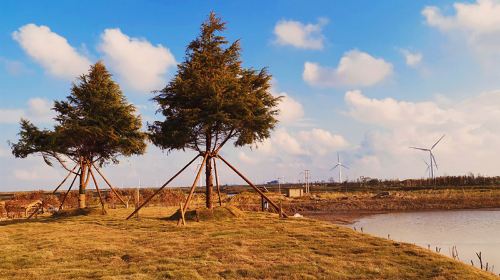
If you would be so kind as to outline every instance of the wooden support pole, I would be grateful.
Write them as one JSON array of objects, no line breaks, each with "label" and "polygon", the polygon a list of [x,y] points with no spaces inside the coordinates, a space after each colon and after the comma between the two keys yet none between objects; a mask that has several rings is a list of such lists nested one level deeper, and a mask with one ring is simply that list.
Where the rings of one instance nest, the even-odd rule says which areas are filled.
[{"label": "wooden support pole", "polygon": [[[74,174],[74,171],[78,164],[77,165],[76,164],[72,170],[68,172],[68,174],[62,181],[52,192],[52,194],[55,194],[58,190],[66,181],[70,176],[72,174]],[[33,218],[32,217],[37,213],[41,207],[43,207],[43,200],[42,203],[37,206],[36,210],[29,215],[27,219]],[[76,176],[75,177],[76,179]]]},{"label": "wooden support pole", "polygon": [[[139,188],[136,188],[134,192],[134,205],[136,209],[139,207],[140,199],[140,193]],[[138,220],[139,218],[139,211],[137,211],[135,215]]]},{"label": "wooden support pole", "polygon": [[282,218],[283,218],[282,204],[282,200],[280,200],[279,203],[279,217]]},{"label": "wooden support pole", "polygon": [[148,198],[143,202],[143,204],[136,208],[133,213],[132,213],[126,218],[127,220],[129,219],[144,206],[155,196],[173,180],[180,174],[196,160],[200,155],[201,154],[198,154],[187,164],[179,171],[165,183],[154,193]]},{"label": "wooden support pole", "polygon": [[102,195],[98,186],[98,184],[95,177],[93,173],[91,164],[89,164],[88,167],[88,171],[92,178],[96,189],[98,193],[102,207],[103,212],[105,212],[105,204]]},{"label": "wooden support pole", "polygon": [[55,194],[58,190],[66,181],[70,176],[70,175],[74,173],[74,171],[78,165],[79,164],[76,164],[71,171],[68,172],[68,174],[57,187],[53,190],[52,194]]},{"label": "wooden support pole", "polygon": [[185,214],[183,207],[183,205],[181,201],[180,204],[180,209],[182,224],[185,225],[186,225]]},{"label": "wooden support pole", "polygon": [[[35,211],[30,214],[27,218],[28,219],[32,218],[39,210],[42,206],[43,208],[43,201],[41,201],[41,203],[36,207]],[[28,209],[29,208],[26,208],[26,212],[25,215],[27,215]]]},{"label": "wooden support pole", "polygon": [[208,157],[208,153],[205,153],[204,159],[203,160],[197,173],[197,175],[194,181],[190,190],[190,192],[187,198],[183,208],[183,210],[185,213],[189,205],[189,203],[192,197],[197,184],[204,166]]},{"label": "wooden support pole", "polygon": [[[74,184],[78,176],[79,176],[78,173],[76,173],[74,178],[64,197],[63,200],[62,200],[58,210],[59,211],[61,210],[66,199]],[[80,168],[78,172],[80,172],[81,169]]]},{"label": "wooden support pole", "polygon": [[112,191],[125,206],[127,209],[128,207],[128,203],[126,203],[123,199],[116,191],[113,187],[112,185],[106,178],[97,166],[93,163],[92,164],[92,165],[94,168],[106,183],[108,186]]},{"label": "wooden support pole", "polygon": [[219,178],[217,169],[216,160],[214,156],[213,160],[215,176],[216,184],[218,195],[219,201],[219,205],[222,206],[221,195],[220,191]]},{"label": "wooden support pole", "polygon": [[[279,206],[277,205],[259,189],[248,179],[234,167],[221,156],[219,155],[216,156],[220,159],[237,174],[255,190],[263,197],[274,207],[276,211],[279,211]],[[284,211],[283,213],[283,217],[288,218],[288,216]]]}]

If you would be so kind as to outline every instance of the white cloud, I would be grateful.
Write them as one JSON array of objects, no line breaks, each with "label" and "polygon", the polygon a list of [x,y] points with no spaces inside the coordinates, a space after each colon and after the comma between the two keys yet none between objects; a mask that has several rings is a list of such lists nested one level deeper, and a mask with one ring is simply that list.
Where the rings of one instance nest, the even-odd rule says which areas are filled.
[{"label": "white cloud", "polygon": [[417,52],[412,52],[408,50],[404,49],[401,49],[401,54],[404,56],[406,64],[411,67],[417,67],[421,62],[423,58],[423,56],[421,53]]},{"label": "white cloud", "polygon": [[348,143],[346,139],[342,136],[333,134],[328,131],[319,128],[315,128],[308,131],[300,131],[298,134],[298,139],[306,145],[311,154],[321,155],[325,155],[334,151],[348,147]]},{"label": "white cloud", "polygon": [[242,162],[248,164],[253,164],[257,162],[257,160],[249,156],[244,152],[243,151],[239,151],[238,154],[238,159]]},{"label": "white cloud", "polygon": [[271,139],[271,142],[276,149],[280,149],[284,151],[288,154],[295,155],[305,155],[306,151],[301,147],[301,145],[297,139],[290,134],[284,129],[278,129],[273,135]]},{"label": "white cloud", "polygon": [[120,79],[133,89],[146,92],[162,88],[166,83],[165,76],[169,68],[176,66],[176,61],[170,50],[159,44],[155,46],[148,41],[144,39],[130,37],[122,33],[120,29],[106,29],[101,36],[101,42],[99,46],[100,51],[104,54],[104,59],[113,71],[117,73]]},{"label": "white cloud", "polygon": [[443,15],[438,7],[430,6],[425,7],[422,11],[427,23],[444,31],[455,29],[459,29],[476,34],[482,34],[496,32],[500,31],[500,4],[498,1],[488,0],[479,0],[474,3],[454,3],[455,14],[450,16]]},{"label": "white cloud", "polygon": [[90,64],[90,60],[73,48],[65,38],[51,31],[49,27],[42,25],[38,26],[34,24],[28,24],[21,27],[16,31],[12,33],[13,39],[18,42],[25,52],[44,68],[50,74],[56,77],[72,80],[88,70]]},{"label": "white cloud", "polygon": [[337,68],[323,67],[316,63],[306,62],[304,66],[303,78],[309,85],[324,87],[349,87],[353,86],[360,87],[367,87],[380,83],[389,77],[393,71],[393,65],[380,58],[376,58],[367,53],[356,50],[352,50],[345,53],[338,64]]},{"label": "white cloud", "polygon": [[458,117],[455,111],[441,109],[435,102],[422,102],[418,103],[399,101],[391,98],[377,99],[372,99],[365,96],[358,90],[345,92],[345,101],[349,109],[348,115],[356,119],[368,123],[380,126],[391,127],[396,127],[405,125],[409,121],[413,124],[417,123],[423,125],[440,125]]},{"label": "white cloud", "polygon": [[276,38],[276,43],[280,45],[289,45],[298,48],[305,49],[309,49],[316,50],[323,49],[324,45],[324,37],[321,32],[323,26],[327,24],[328,20],[323,18],[322,18],[315,24],[304,24],[298,21],[288,20],[282,20],[278,22],[275,26],[274,31]]},{"label": "white cloud", "polygon": [[41,116],[49,114],[51,111],[51,104],[48,100],[40,98],[33,98],[28,101],[29,109],[34,115]]},{"label": "white cloud", "polygon": [[[345,98],[348,108],[347,114],[362,123],[377,126],[372,128],[372,132],[368,133],[358,152],[358,159],[353,165],[353,169],[358,170],[360,175],[391,178],[420,177],[425,175],[425,166],[422,160],[427,158],[427,154],[408,149],[409,146],[416,146],[429,147],[440,137],[446,133],[445,139],[435,148],[435,153],[439,166],[438,174],[463,174],[470,172],[492,175],[498,174],[496,168],[500,154],[500,149],[493,144],[500,142],[500,133],[497,129],[500,125],[500,90],[481,94],[469,99],[448,104],[440,104],[434,101],[415,102],[399,101],[391,98],[377,99],[367,97],[359,91],[351,91],[346,93]],[[374,164],[372,169],[368,164]]]},{"label": "white cloud", "polygon": [[479,0],[472,3],[461,3],[457,2],[453,4],[454,12],[452,15],[444,15],[438,7],[434,6],[427,6],[422,10],[422,14],[425,18],[427,24],[438,29],[442,32],[462,38],[475,50],[478,55],[484,56],[499,55],[498,50],[500,46],[500,2],[491,0]]},{"label": "white cloud", "polygon": [[45,99],[41,98],[32,98],[28,100],[26,109],[0,109],[0,123],[7,124],[15,124],[19,123],[21,118],[26,118],[36,123],[50,123],[55,115],[53,111],[51,110],[52,106],[51,102]]},{"label": "white cloud", "polygon": [[288,124],[292,124],[303,119],[304,115],[304,110],[302,104],[294,99],[285,92],[280,92],[277,96],[283,96],[278,106],[279,113],[278,120],[282,123]]},{"label": "white cloud", "polygon": [[344,137],[319,128],[315,128],[308,130],[301,130],[295,133],[290,133],[286,128],[280,128],[273,132],[271,138],[266,140],[258,146],[257,151],[263,154],[278,156],[282,155],[293,156],[322,156],[340,149],[344,149],[348,147],[349,143]]},{"label": "white cloud", "polygon": [[35,182],[39,183],[41,181],[54,181],[54,178],[59,178],[61,176],[55,168],[48,166],[44,164],[40,164],[33,167],[24,169],[14,169],[14,177],[18,180],[29,182]]}]

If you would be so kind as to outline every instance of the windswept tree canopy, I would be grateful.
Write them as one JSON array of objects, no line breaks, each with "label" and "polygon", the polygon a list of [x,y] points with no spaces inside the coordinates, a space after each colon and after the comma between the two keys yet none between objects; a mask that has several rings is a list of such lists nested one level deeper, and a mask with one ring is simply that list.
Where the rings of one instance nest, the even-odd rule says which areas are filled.
[{"label": "windswept tree canopy", "polygon": [[165,116],[165,120],[155,122],[149,126],[150,136],[153,143],[161,148],[166,150],[191,149],[201,152],[206,151],[213,151],[232,138],[236,146],[251,144],[269,137],[271,129],[276,125],[277,106],[279,99],[270,93],[270,84],[271,76],[265,69],[257,70],[242,67],[242,63],[240,59],[240,43],[236,41],[229,45],[225,37],[218,34],[225,29],[225,23],[212,12],[207,20],[202,24],[200,36],[190,43],[187,48],[185,61],[178,66],[177,74],[164,89],[160,90],[153,100],[159,104],[159,111]]},{"label": "windswept tree canopy", "polygon": [[118,84],[114,82],[102,62],[98,62],[90,68],[88,73],[79,77],[77,83],[73,84],[70,94],[65,101],[56,101],[53,109],[57,114],[55,118],[56,124],[52,130],[41,130],[27,120],[21,120],[20,141],[11,145],[13,154],[17,157],[24,158],[31,154],[41,153],[47,163],[51,165],[50,160],[56,159],[64,165],[64,161],[67,157],[78,164],[83,160],[89,163],[97,162],[101,165],[107,162],[118,163],[118,156],[127,156],[144,153],[146,146],[145,142],[146,136],[141,130],[141,118],[137,116],[135,107],[127,102]]}]

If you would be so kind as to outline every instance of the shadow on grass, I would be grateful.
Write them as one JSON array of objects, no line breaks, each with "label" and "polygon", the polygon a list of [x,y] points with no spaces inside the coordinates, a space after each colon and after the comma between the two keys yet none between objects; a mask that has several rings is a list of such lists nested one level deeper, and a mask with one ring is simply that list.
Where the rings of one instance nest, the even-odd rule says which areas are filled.
[{"label": "shadow on grass", "polygon": [[32,219],[25,218],[21,218],[3,221],[0,221],[0,227],[5,226],[18,224],[35,223],[49,223],[61,221],[66,220],[70,218],[82,216],[105,216],[107,215],[106,211],[100,208],[87,208],[83,209],[77,209],[63,210],[54,213],[50,216],[44,216],[40,218],[30,218]]}]

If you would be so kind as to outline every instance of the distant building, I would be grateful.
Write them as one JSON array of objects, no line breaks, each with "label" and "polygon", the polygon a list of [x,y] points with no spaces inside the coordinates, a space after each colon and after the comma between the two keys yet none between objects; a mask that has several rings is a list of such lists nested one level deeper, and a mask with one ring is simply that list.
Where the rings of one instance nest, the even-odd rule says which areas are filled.
[{"label": "distant building", "polygon": [[302,197],[303,195],[303,189],[301,188],[288,188],[286,191],[287,198],[288,197]]},{"label": "distant building", "polygon": [[265,184],[272,185],[279,184],[279,181],[277,180],[273,180],[268,182]]}]

